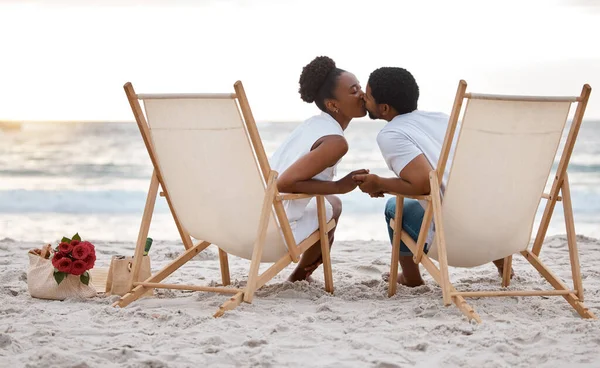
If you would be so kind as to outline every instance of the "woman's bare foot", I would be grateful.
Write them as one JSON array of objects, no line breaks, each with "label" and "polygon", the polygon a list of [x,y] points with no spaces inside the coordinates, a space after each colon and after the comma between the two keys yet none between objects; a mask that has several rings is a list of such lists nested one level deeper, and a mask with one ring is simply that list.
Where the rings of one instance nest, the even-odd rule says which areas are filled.
[{"label": "woman's bare foot", "polygon": [[[505,261],[503,259],[492,261],[497,268],[499,275],[502,279],[503,276],[504,262]],[[511,279],[514,277],[515,273],[514,274],[514,270],[511,266],[511,272],[510,277]]]},{"label": "woman's bare foot", "polygon": [[305,281],[309,283],[310,284],[314,283],[316,281],[310,276],[305,277],[307,278],[296,278],[292,276],[294,275],[290,275],[290,277],[288,277],[287,281],[292,282],[296,282]]},{"label": "woman's bare foot", "polygon": [[[408,280],[404,277],[403,273],[399,273],[397,283],[408,287],[416,287],[420,286],[425,285],[424,279],[420,278],[419,280]],[[390,273],[388,272],[387,272],[382,274],[382,278],[385,282],[389,282]]]},{"label": "woman's bare foot", "polygon": [[306,279],[306,276],[304,275],[299,275],[295,272],[294,272],[288,277],[287,281],[292,282],[302,281]]},{"label": "woman's bare foot", "polygon": [[309,283],[314,283],[315,281],[311,276],[312,272],[305,272],[301,274],[300,272],[294,272],[288,277],[287,281],[291,282],[306,281]]},{"label": "woman's bare foot", "polygon": [[[503,267],[497,267],[499,275],[502,279],[503,276]],[[514,277],[515,273],[514,274],[514,270],[511,266],[511,270],[510,279],[512,279]]]}]

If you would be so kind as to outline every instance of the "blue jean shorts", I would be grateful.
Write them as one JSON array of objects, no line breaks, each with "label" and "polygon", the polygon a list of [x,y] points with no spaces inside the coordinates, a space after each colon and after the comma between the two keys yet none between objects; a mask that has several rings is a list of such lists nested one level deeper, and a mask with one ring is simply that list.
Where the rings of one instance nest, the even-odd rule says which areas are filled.
[{"label": "blue jean shorts", "polygon": [[[402,222],[403,230],[416,242],[418,238],[425,212],[418,200],[406,198],[404,200]],[[393,241],[393,229],[389,226],[391,219],[395,218],[396,204],[396,197],[392,197],[387,201],[385,209],[385,216],[387,228],[391,244]],[[400,248],[400,256],[412,256],[412,253],[405,243],[401,241]],[[425,243],[425,252],[427,252],[428,245]]]}]

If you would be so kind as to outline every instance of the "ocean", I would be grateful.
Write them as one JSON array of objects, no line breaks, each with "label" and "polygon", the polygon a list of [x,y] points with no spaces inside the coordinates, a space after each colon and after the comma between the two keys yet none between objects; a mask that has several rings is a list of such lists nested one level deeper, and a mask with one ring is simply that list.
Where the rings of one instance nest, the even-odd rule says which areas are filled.
[{"label": "ocean", "polygon": [[[132,123],[96,123],[22,123],[20,127],[0,130],[0,239],[9,238],[20,241],[51,242],[78,232],[86,239],[98,241],[136,241],[152,168],[136,124]],[[600,121],[584,121],[569,168],[577,234],[600,238]],[[358,190],[341,196],[343,203],[343,212],[335,238],[342,240],[386,240],[387,234],[383,214],[386,199],[372,199]],[[337,168],[340,178],[352,170],[366,168],[379,175],[391,175],[380,154],[375,139],[384,122],[357,121],[351,124],[345,133],[351,149]],[[163,198],[158,198],[150,232],[151,238],[164,240],[178,240],[178,233]],[[273,123],[258,123],[259,130],[269,156],[298,123]],[[556,208],[548,234],[565,234],[561,204]],[[542,201],[538,214],[538,221],[546,201]]]}]

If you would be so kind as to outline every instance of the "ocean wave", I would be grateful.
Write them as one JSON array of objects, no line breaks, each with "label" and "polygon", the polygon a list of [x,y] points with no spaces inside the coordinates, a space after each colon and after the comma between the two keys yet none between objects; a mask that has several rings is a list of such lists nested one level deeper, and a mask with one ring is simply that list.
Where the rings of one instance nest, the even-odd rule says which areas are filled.
[{"label": "ocean wave", "polygon": [[35,168],[6,168],[0,170],[0,177],[62,177],[85,178],[100,178],[104,177],[113,178],[121,178],[144,179],[149,177],[152,169],[149,164],[144,166],[131,164],[129,165],[108,163],[104,164],[59,164],[56,162],[40,162],[39,167]]},{"label": "ocean wave", "polygon": [[[594,164],[595,163],[589,164],[579,164],[571,162],[568,166],[568,169],[567,169],[569,173],[576,173],[580,172],[585,173],[595,173],[600,174],[600,163]],[[557,165],[554,166],[557,168]]]},{"label": "ocean wave", "polygon": [[[94,191],[76,190],[31,190],[18,189],[14,190],[0,190],[0,213],[22,214],[45,213],[78,214],[111,214],[115,215],[142,214],[145,205],[147,192],[139,190],[98,190]],[[343,213],[350,215],[383,215],[386,201],[391,197],[373,199],[358,190],[340,196],[343,204]],[[577,214],[591,214],[600,215],[600,200],[599,189],[594,186],[572,187],[572,199],[574,210]],[[155,207],[155,213],[168,213],[169,209],[164,198],[158,196]],[[538,211],[542,211],[545,204],[543,200]]]},{"label": "ocean wave", "polygon": [[[0,213],[59,213],[82,214],[90,213],[99,214],[104,213],[117,214],[142,213],[145,205],[147,193],[142,191],[130,191],[118,190],[96,191],[62,190],[24,190],[20,189],[0,191]],[[159,198],[156,203],[155,212],[164,212],[169,211],[164,199]]]}]

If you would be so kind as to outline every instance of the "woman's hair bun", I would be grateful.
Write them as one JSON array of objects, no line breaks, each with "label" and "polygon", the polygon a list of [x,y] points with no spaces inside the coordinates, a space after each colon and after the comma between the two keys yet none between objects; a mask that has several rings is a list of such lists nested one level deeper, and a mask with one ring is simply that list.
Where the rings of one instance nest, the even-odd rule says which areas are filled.
[{"label": "woman's hair bun", "polygon": [[336,68],[335,62],[330,58],[326,56],[318,56],[303,68],[299,82],[300,85],[299,92],[303,101],[310,103],[314,102],[320,89],[325,82],[329,73]]}]

